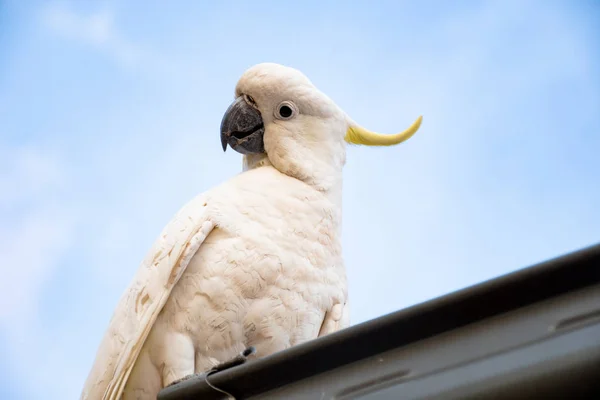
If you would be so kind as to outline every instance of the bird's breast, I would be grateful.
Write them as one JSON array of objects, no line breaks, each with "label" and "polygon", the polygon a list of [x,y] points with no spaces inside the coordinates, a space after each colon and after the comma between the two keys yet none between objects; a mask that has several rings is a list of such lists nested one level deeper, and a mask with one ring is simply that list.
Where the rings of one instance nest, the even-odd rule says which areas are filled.
[{"label": "bird's breast", "polygon": [[264,337],[276,337],[289,344],[316,336],[325,311],[338,302],[346,302],[346,281],[338,232],[338,210],[326,197],[302,184],[275,176],[268,175],[227,187],[211,195],[209,206],[217,226],[207,238],[190,262],[184,274],[174,289],[162,313],[174,329],[192,332],[198,346],[216,354],[219,348],[226,352],[233,347]]}]

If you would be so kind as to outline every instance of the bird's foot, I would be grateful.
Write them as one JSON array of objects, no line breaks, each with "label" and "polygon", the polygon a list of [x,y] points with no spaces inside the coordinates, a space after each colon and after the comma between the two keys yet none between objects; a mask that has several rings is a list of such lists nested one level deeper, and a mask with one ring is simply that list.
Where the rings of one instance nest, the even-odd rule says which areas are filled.
[{"label": "bird's foot", "polygon": [[242,364],[246,362],[248,357],[256,352],[256,350],[254,347],[250,346],[236,356],[229,360],[216,365],[208,371],[202,373],[196,374],[190,374],[174,381],[170,383],[167,387],[169,387],[190,379],[200,376],[206,375],[207,376],[214,373],[234,367]]},{"label": "bird's foot", "polygon": [[256,349],[252,346],[250,346],[236,356],[229,360],[221,363],[215,366],[207,372],[210,374],[220,371],[228,369],[242,364],[246,362],[248,357],[256,352]]},{"label": "bird's foot", "polygon": [[187,375],[182,378],[176,380],[172,382],[168,385],[166,386],[168,387],[172,386],[184,381],[188,380],[197,376],[202,375],[200,374],[191,374]]}]

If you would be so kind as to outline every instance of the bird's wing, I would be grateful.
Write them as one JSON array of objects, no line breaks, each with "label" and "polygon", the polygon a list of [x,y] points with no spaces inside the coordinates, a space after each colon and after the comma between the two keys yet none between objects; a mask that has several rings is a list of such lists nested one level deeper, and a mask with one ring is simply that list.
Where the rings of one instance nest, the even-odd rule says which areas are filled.
[{"label": "bird's wing", "polygon": [[108,328],[97,352],[93,366],[84,386],[81,396],[81,400],[119,400],[141,349],[151,329],[174,287],[182,275],[191,259],[215,226],[209,215],[207,199],[204,195],[200,195],[184,206],[163,230],[139,268],[132,282],[118,303]]}]

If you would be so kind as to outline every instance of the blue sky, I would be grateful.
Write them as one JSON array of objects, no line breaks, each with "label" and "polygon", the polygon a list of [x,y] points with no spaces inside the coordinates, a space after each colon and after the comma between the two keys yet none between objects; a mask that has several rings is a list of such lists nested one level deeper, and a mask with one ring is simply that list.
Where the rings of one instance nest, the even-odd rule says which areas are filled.
[{"label": "blue sky", "polygon": [[395,148],[350,148],[345,172],[343,241],[355,324],[600,241],[600,26],[600,8],[595,1],[428,1],[382,1],[346,3],[332,1],[174,2],[167,8],[159,2],[75,1],[0,2],[0,269],[0,398],[15,399],[58,399],[77,398],[115,304],[159,232],[177,210],[192,197],[241,171],[240,155],[220,149],[219,124],[240,75],[251,65],[270,60],[299,68],[355,120],[373,130],[391,133],[406,128],[419,114],[425,116],[421,130],[407,142]]}]

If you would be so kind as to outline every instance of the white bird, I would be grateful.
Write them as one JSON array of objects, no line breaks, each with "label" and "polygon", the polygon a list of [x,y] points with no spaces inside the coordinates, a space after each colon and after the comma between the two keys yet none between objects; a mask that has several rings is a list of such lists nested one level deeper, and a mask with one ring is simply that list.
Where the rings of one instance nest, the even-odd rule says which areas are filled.
[{"label": "white bird", "polygon": [[257,357],[262,357],[344,328],[349,325],[349,303],[340,236],[342,217],[342,174],[348,143],[377,146],[398,144],[413,135],[420,126],[421,117],[403,133],[383,135],[368,131],[351,120],[334,102],[321,92],[298,70],[277,64],[265,63],[254,66],[245,72],[236,86],[235,99],[224,115],[221,127],[223,150],[229,145],[244,156],[244,171],[218,186],[200,195],[184,206],[168,224],[154,244],[116,308],[82,392],[81,400],[155,399],[160,390],[177,380],[209,370],[218,363],[229,360],[249,346],[255,346]]}]

